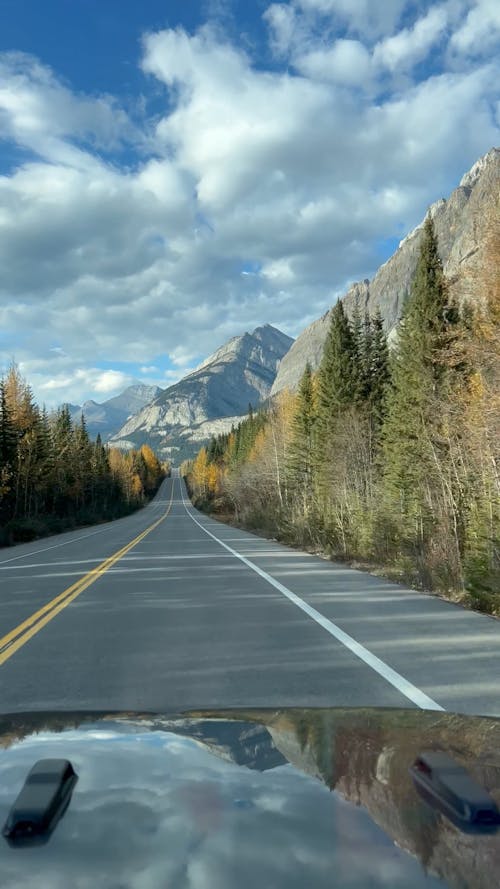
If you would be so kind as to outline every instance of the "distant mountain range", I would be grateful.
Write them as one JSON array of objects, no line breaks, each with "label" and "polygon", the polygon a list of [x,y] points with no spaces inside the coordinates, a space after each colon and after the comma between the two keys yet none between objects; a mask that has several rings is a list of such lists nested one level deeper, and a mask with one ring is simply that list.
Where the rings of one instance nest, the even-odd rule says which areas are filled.
[{"label": "distant mountain range", "polygon": [[268,398],[280,362],[293,343],[292,339],[269,324],[232,338],[204,361],[200,366],[177,383],[160,392],[153,400],[128,420],[110,440],[110,444],[122,448],[132,448],[148,442],[162,456],[169,456],[177,461],[197,451],[202,443],[214,433],[229,430],[232,424],[248,413],[249,404],[255,407]]},{"label": "distant mountain range", "polygon": [[[482,252],[486,243],[485,232],[488,226],[498,225],[500,182],[500,149],[494,148],[476,162],[447,200],[441,198],[431,206],[429,211],[433,219],[445,273],[455,294],[459,299],[470,285],[476,269],[481,267]],[[401,316],[403,306],[410,291],[418,257],[423,227],[423,220],[400,244],[394,255],[380,267],[373,279],[355,283],[342,298],[347,314],[351,316],[357,300],[362,312],[366,309],[372,314],[379,306],[390,339]],[[330,309],[323,317],[315,321],[301,333],[281,364],[270,395],[275,395],[284,388],[296,389],[307,362],[315,369],[319,366],[330,321]]]},{"label": "distant mountain range", "polygon": [[126,421],[130,416],[137,413],[143,407],[159,395],[163,390],[156,386],[150,386],[137,383],[128,387],[120,394],[102,403],[91,400],[86,401],[83,405],[68,404],[73,421],[78,422],[83,412],[89,434],[94,439],[99,433],[103,441],[107,441]]}]

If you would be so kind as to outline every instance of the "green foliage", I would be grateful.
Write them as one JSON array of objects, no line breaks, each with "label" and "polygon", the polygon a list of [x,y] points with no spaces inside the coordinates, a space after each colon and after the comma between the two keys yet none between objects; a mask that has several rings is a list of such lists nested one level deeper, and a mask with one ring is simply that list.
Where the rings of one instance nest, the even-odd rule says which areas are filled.
[{"label": "green foliage", "polygon": [[300,382],[292,428],[292,437],[289,448],[287,469],[289,489],[293,500],[300,505],[300,509],[304,512],[308,512],[311,507],[311,500],[313,493],[313,469],[314,437],[317,417],[316,412],[313,377],[311,366],[308,362]]},{"label": "green foliage", "polygon": [[406,302],[394,349],[390,356],[383,319],[378,309],[371,318],[356,305],[350,322],[340,302],[333,308],[321,366],[315,376],[307,365],[296,396],[292,396],[287,432],[274,405],[254,413],[228,435],[215,437],[187,470],[193,488],[211,510],[234,514],[237,521],[296,545],[314,545],[336,558],[350,558],[383,565],[391,577],[423,588],[463,594],[462,599],[477,609],[500,616],[500,499],[498,491],[498,458],[500,347],[498,320],[500,242],[492,251],[481,296],[490,296],[476,313],[466,306],[461,317],[449,296],[431,218],[425,223],[414,281]]},{"label": "green foliage", "polygon": [[364,394],[369,404],[373,422],[377,428],[381,425],[385,416],[388,390],[391,379],[388,344],[384,329],[384,323],[378,306],[372,319],[365,320],[365,341],[364,345],[365,365],[365,389]]},{"label": "green foliage", "polygon": [[344,407],[357,401],[359,390],[359,378],[357,364],[357,345],[341,301],[339,301],[332,310],[330,327],[324,348],[323,356],[318,375],[318,431],[321,442],[326,440],[335,423],[335,418]]},{"label": "green foliage", "polygon": [[35,404],[31,390],[14,364],[9,370],[5,379],[0,380],[0,545],[29,540],[82,524],[108,520],[126,514],[144,503],[145,498],[153,495],[164,475],[163,469],[150,448],[124,455],[113,451],[114,470],[110,465],[110,453],[98,436],[96,442],[90,442],[83,415],[74,428],[67,405],[50,415]]},{"label": "green foliage", "polygon": [[450,334],[450,314],[447,291],[432,222],[429,216],[425,222],[424,234],[412,290],[405,309],[399,331],[399,339],[392,363],[392,384],[388,395],[386,415],[383,428],[383,461],[384,493],[388,499],[388,509],[395,508],[401,517],[403,534],[408,534],[418,547],[422,544],[427,533],[431,532],[432,508],[428,485],[435,485],[446,445],[441,429],[442,415],[440,407],[445,396],[447,367],[445,357]]},{"label": "green foliage", "polygon": [[15,471],[17,463],[18,437],[6,396],[4,380],[0,380],[0,522],[6,519],[12,512],[15,494]]}]

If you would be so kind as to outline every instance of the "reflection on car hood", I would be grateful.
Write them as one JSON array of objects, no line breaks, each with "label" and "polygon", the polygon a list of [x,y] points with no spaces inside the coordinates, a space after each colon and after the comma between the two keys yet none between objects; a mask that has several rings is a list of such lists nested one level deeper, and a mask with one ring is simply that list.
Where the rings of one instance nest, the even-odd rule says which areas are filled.
[{"label": "reflection on car hood", "polygon": [[253,887],[408,887],[491,887],[500,884],[500,834],[482,836],[466,835],[418,797],[407,771],[422,750],[445,750],[500,802],[500,720],[412,710],[335,709],[194,713],[177,716],[158,714],[28,714],[0,717],[0,827],[3,823],[31,767],[39,758],[69,758],[79,777],[69,808],[45,846],[14,849],[0,836],[0,886],[65,889],[69,886],[147,889],[166,886],[226,889]]}]

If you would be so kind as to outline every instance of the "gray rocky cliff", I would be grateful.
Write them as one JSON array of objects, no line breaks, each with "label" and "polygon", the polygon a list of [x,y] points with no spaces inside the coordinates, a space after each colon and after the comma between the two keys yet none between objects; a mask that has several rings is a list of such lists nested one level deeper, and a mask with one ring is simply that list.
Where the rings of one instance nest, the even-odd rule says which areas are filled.
[{"label": "gray rocky cliff", "polygon": [[[429,211],[433,219],[445,272],[458,298],[465,295],[475,268],[480,267],[485,241],[485,230],[492,224],[499,224],[500,172],[500,149],[493,148],[473,166],[447,200],[441,199],[432,204]],[[366,309],[372,314],[379,306],[389,336],[393,335],[411,286],[417,263],[423,227],[424,219],[400,244],[393,256],[379,268],[373,279],[355,283],[342,298],[347,313],[351,316],[357,300],[362,312]],[[315,370],[319,365],[330,321],[330,310],[301,333],[281,363],[271,392],[272,396],[284,388],[295,390],[308,360]]]},{"label": "gray rocky cliff", "polygon": [[249,404],[255,407],[268,398],[281,359],[288,352],[293,340],[272,326],[265,325],[238,337],[234,337],[216,351],[193,371],[176,384],[163,391],[154,401],[128,420],[111,440],[111,444],[122,448],[135,447],[148,442],[163,456],[182,457],[192,450],[187,446],[191,439],[196,451],[204,439],[219,431],[228,431],[235,420],[247,413]]}]

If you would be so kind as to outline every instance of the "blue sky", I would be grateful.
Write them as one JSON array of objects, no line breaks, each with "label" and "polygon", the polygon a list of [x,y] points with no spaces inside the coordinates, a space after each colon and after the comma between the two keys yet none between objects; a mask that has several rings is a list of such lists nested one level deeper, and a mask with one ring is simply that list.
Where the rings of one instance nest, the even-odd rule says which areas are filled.
[{"label": "blue sky", "polygon": [[0,367],[15,358],[34,387],[38,400],[51,404],[110,398],[135,378],[165,386],[176,380],[232,335],[271,322],[293,336],[327,309],[352,281],[371,276],[436,199],[447,196],[478,157],[500,142],[500,4],[495,0],[383,0],[332,0],[164,2],[157,0],[1,0],[0,17]]}]

